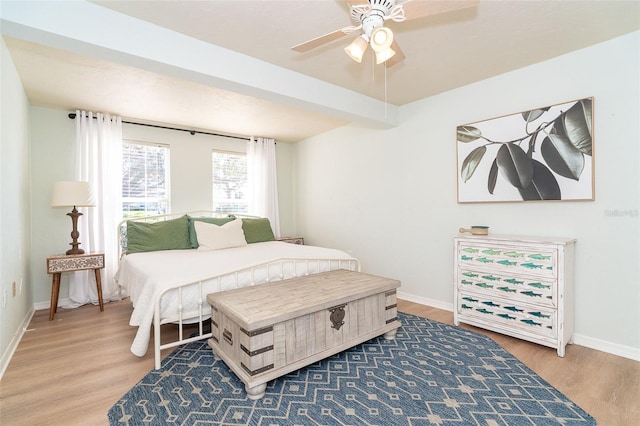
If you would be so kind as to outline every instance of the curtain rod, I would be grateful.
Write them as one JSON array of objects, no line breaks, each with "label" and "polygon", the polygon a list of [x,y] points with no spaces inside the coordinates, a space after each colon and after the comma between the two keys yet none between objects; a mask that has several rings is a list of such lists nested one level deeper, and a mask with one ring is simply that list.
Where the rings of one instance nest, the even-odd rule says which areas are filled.
[{"label": "curtain rod", "polygon": [[[188,132],[192,135],[198,134],[202,134],[216,136],[245,140],[249,141],[251,138],[214,133],[207,132],[194,130],[190,130],[172,127],[150,124],[133,122],[129,121],[122,120],[122,123],[130,124],[149,127],[171,130],[181,131]],[[68,116],[69,119],[76,119],[76,113],[69,113]]]}]

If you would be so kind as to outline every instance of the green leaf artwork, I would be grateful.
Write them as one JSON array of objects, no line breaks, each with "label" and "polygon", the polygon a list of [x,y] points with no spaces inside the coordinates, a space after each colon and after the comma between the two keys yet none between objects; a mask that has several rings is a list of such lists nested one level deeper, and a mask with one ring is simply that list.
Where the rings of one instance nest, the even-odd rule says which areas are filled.
[{"label": "green leaf artwork", "polygon": [[565,200],[593,199],[593,98],[586,98],[580,100],[531,110],[494,119],[458,126],[456,131],[458,146],[458,198],[459,202]]}]

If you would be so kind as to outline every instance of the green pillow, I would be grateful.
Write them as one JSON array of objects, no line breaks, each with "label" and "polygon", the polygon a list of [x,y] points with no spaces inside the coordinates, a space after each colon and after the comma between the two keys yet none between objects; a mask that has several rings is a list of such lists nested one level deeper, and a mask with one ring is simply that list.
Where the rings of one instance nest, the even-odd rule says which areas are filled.
[{"label": "green pillow", "polygon": [[242,227],[245,235],[245,239],[248,244],[253,243],[269,241],[274,241],[275,238],[268,218],[242,218]]},{"label": "green pillow", "polygon": [[163,221],[149,223],[132,221],[127,221],[127,254],[151,251],[179,249],[192,249],[189,241],[188,222],[186,215],[179,218]]},{"label": "green pillow", "polygon": [[221,226],[235,219],[235,217],[231,215],[227,217],[201,217],[195,218],[188,216],[188,229],[190,245],[190,248],[198,248],[199,244],[197,238],[197,236],[193,222],[196,221],[200,221]]}]

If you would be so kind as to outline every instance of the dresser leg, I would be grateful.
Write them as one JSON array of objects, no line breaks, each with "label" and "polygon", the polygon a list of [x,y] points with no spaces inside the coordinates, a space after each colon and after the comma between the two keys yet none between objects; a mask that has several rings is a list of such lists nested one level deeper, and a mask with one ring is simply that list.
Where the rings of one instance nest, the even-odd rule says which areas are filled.
[{"label": "dresser leg", "polygon": [[58,298],[60,285],[61,273],[54,273],[52,280],[52,289],[50,307],[49,321],[54,320],[54,316],[57,311]]},{"label": "dresser leg", "polygon": [[104,311],[104,307],[102,291],[100,270],[99,269],[95,269],[95,277],[97,290],[100,309],[100,311]]}]

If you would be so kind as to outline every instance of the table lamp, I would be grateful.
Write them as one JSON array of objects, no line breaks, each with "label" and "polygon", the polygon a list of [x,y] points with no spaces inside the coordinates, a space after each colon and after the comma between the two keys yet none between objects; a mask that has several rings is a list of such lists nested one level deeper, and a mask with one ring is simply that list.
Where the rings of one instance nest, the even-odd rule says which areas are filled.
[{"label": "table lamp", "polygon": [[92,185],[88,182],[74,181],[61,181],[55,183],[52,192],[51,207],[69,207],[73,206],[73,210],[67,214],[72,219],[72,229],[71,236],[73,241],[69,244],[73,247],[65,253],[68,255],[73,255],[84,254],[84,250],[79,248],[80,242],[78,242],[79,233],[77,227],[78,217],[84,214],[79,212],[76,207],[91,207],[95,206],[95,202]]}]

